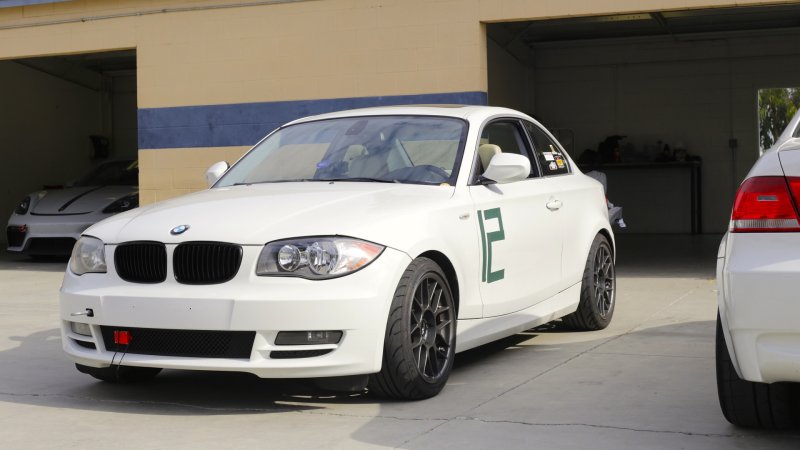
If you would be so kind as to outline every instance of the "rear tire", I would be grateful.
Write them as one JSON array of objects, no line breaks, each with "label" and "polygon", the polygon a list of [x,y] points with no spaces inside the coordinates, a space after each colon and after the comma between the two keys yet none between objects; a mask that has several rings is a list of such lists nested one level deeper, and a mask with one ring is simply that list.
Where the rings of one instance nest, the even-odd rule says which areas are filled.
[{"label": "rear tire", "polygon": [[562,319],[564,324],[570,328],[578,330],[598,330],[606,328],[611,321],[614,312],[616,288],[614,256],[608,240],[604,235],[598,234],[591,245],[584,270],[580,295],[580,302],[577,310]]},{"label": "rear tire", "polygon": [[153,378],[161,372],[162,368],[151,368],[113,365],[105,368],[99,368],[91,367],[79,364],[76,364],[77,371],[90,375],[95,378],[103,381],[117,383],[128,383],[145,381]]},{"label": "rear tire", "polygon": [[746,381],[739,377],[733,365],[724,337],[720,318],[718,313],[716,331],[716,374],[719,402],[724,416],[730,423],[742,427],[777,429],[783,429],[796,427],[798,423],[796,392],[795,386],[790,383],[778,383],[770,384]]},{"label": "rear tire", "polygon": [[456,310],[451,290],[444,273],[434,261],[422,257],[414,260],[407,268],[398,285],[390,308],[385,337],[381,372],[370,376],[368,387],[369,393],[383,397],[405,400],[415,400],[433,397],[443,389],[451,372],[455,351],[456,329]]}]

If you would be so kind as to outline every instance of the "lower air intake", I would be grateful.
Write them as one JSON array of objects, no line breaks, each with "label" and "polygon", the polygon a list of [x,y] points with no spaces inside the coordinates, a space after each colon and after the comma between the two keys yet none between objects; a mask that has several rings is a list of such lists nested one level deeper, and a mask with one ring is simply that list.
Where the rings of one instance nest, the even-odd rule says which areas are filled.
[{"label": "lower air intake", "polygon": [[17,247],[21,246],[24,242],[25,236],[25,231],[21,231],[19,227],[15,226],[7,227],[7,242],[10,247]]},{"label": "lower air intake", "polygon": [[[255,331],[219,331],[197,330],[182,330],[102,326],[101,330],[106,350],[111,351],[160,356],[220,358],[250,359],[255,335]],[[128,331],[131,338],[128,346],[114,344],[114,330],[121,331]]]}]

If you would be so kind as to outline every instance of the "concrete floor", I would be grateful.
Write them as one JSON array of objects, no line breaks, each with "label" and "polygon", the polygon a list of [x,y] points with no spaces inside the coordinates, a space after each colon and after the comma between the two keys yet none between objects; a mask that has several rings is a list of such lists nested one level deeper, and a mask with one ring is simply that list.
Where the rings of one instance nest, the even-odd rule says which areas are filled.
[{"label": "concrete floor", "polygon": [[410,448],[679,449],[798,449],[799,432],[763,432],[733,428],[721,416],[716,397],[713,350],[715,308],[714,259],[719,236],[625,236],[619,237],[618,305],[612,326],[600,332],[566,332],[547,326],[460,355],[446,389],[436,398],[418,402],[380,401],[365,395],[326,396],[295,383],[262,380],[246,375],[166,371],[151,383],[122,386],[104,384],[77,372],[61,352],[57,321],[57,294],[64,262],[38,262],[8,255],[0,257],[0,448],[193,448],[350,448],[391,447]]}]

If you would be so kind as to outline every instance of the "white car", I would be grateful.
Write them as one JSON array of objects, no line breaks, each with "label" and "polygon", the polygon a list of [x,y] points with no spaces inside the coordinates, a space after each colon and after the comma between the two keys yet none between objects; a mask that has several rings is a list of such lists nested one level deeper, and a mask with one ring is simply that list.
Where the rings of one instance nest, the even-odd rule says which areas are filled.
[{"label": "white car", "polygon": [[729,230],[721,242],[717,261],[718,313],[716,339],[717,382],[720,405],[727,420],[736,425],[748,427],[785,428],[800,425],[800,385],[794,384],[800,382],[800,300],[800,216],[800,113],[797,113],[771,149],[758,160],[739,188],[735,199]]},{"label": "white car", "polygon": [[88,229],[75,246],[60,294],[63,347],[81,371],[107,381],[149,378],[163,368],[247,372],[266,378],[336,378],[383,396],[414,400],[436,395],[445,384],[457,353],[559,318],[576,329],[603,329],[612,318],[615,302],[614,242],[601,184],[579,172],[555,139],[530,117],[510,109],[470,106],[418,106],[363,109],[300,119],[275,130],[229,169],[223,161],[207,171],[211,189],[119,214]]},{"label": "white car", "polygon": [[11,215],[6,228],[8,246],[7,251],[35,256],[52,255],[69,255],[76,241],[88,227],[115,214],[138,207],[138,166],[135,160],[104,162],[85,176],[65,189],[55,189],[31,193],[22,200]]}]

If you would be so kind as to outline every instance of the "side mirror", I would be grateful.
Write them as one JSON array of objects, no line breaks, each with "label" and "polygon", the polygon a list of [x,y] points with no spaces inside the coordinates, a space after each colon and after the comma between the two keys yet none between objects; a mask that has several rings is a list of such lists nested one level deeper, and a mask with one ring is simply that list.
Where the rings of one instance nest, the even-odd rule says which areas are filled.
[{"label": "side mirror", "polygon": [[488,167],[482,175],[483,178],[493,181],[499,184],[509,183],[525,179],[530,175],[531,169],[530,160],[523,155],[511,153],[502,153],[492,156]]},{"label": "side mirror", "polygon": [[229,167],[228,163],[224,161],[220,161],[213,164],[209,167],[205,173],[206,182],[209,188],[213,186],[222,176],[228,169]]}]

